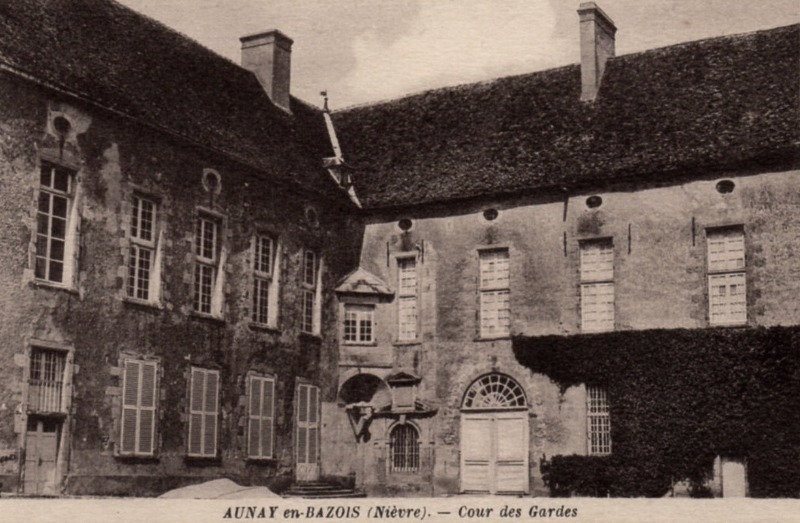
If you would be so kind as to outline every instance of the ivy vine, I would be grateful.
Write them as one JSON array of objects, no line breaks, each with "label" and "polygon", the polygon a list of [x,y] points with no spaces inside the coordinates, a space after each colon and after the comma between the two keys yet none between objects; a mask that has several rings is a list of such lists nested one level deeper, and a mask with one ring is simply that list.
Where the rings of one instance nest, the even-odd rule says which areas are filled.
[{"label": "ivy vine", "polygon": [[[675,481],[688,480],[698,493],[710,476],[716,455],[745,460],[751,497],[800,497],[800,476],[796,469],[800,459],[800,327],[775,327],[771,328],[729,328],[632,331],[566,336],[518,337],[512,341],[517,360],[535,372],[547,375],[563,389],[584,383],[606,386],[610,407],[613,453],[607,459],[591,460],[581,457],[551,459],[548,472],[560,496],[569,491],[586,495],[641,496],[663,496]],[[578,482],[588,475],[597,479],[590,485]],[[577,474],[582,466],[592,474]]]}]

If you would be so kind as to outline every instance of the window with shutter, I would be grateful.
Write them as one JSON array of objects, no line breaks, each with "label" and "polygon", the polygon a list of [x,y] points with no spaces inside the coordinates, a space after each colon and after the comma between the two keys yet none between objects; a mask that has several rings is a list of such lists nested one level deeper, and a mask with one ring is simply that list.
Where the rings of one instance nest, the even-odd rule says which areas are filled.
[{"label": "window with shutter", "polygon": [[509,287],[510,283],[509,260],[508,250],[503,250],[480,251],[480,331],[481,337],[495,337],[508,335],[510,328],[510,296]]},{"label": "window with shutter", "polygon": [[189,407],[188,455],[194,457],[216,457],[217,451],[218,408],[219,384],[219,372],[215,370],[192,367],[191,371]]},{"label": "window with shutter", "polygon": [[580,248],[581,311],[581,330],[585,332],[601,332],[614,330],[615,322],[614,254],[613,249],[613,243],[611,239],[581,241]]},{"label": "window with shutter", "polygon": [[277,327],[278,285],[278,269],[277,265],[279,249],[278,243],[272,237],[265,235],[256,235],[253,244],[254,261],[253,266],[253,305],[252,322],[273,327]]},{"label": "window with shutter", "polygon": [[743,325],[747,323],[746,288],[746,274],[744,233],[742,227],[729,227],[718,229],[707,229],[708,282],[709,324],[714,325]]},{"label": "window with shutter", "polygon": [[206,214],[200,214],[197,219],[195,235],[194,299],[193,308],[197,312],[218,317],[222,317],[225,280],[224,268],[227,261],[227,250],[222,243],[220,237],[221,224],[219,219]]},{"label": "window with shutter", "polygon": [[273,448],[275,388],[274,379],[265,377],[251,376],[250,380],[248,403],[248,457],[255,459],[274,458]]},{"label": "window with shutter", "polygon": [[122,403],[121,432],[119,454],[135,456],[151,456],[155,453],[156,443],[156,411],[157,401],[158,363],[153,361],[129,359],[124,361]]}]

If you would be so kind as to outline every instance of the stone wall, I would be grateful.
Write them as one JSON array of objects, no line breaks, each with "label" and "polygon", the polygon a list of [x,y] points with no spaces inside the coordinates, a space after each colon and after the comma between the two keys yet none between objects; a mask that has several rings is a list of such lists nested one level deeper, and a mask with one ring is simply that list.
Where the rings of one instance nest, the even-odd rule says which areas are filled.
[{"label": "stone wall", "polygon": [[[525,390],[529,407],[531,488],[534,493],[544,493],[538,461],[556,454],[587,454],[586,397],[583,385],[562,391],[545,376],[535,374],[515,361],[508,338],[483,340],[479,332],[479,249],[493,246],[509,249],[511,334],[527,336],[579,334],[580,329],[580,241],[611,237],[614,247],[615,329],[709,328],[706,228],[729,225],[743,225],[746,246],[747,316],[749,326],[794,325],[800,320],[800,306],[795,298],[800,288],[798,217],[800,171],[787,167],[760,171],[698,173],[696,180],[659,186],[614,186],[598,192],[513,197],[434,205],[422,208],[372,213],[367,220],[360,265],[397,289],[396,255],[417,255],[420,284],[420,336],[417,343],[397,343],[396,301],[376,306],[377,337],[375,347],[341,348],[343,370],[357,365],[358,372],[382,375],[401,369],[421,376],[420,395],[439,409],[432,421],[434,438],[433,477],[435,495],[459,491],[460,409],[465,391],[474,380],[491,371],[512,376]],[[734,181],[733,192],[720,192],[716,186],[721,179]],[[406,233],[399,228],[399,219],[410,219],[413,225]],[[598,208],[586,204],[590,195],[602,198]],[[492,221],[483,217],[487,208],[499,211]],[[391,369],[387,368],[388,354],[394,355]]]},{"label": "stone wall", "polygon": [[[298,378],[320,385],[323,398],[335,398],[337,353],[335,333],[337,305],[331,291],[337,281],[355,265],[360,238],[358,222],[350,210],[301,188],[280,185],[208,148],[198,147],[4,75],[0,80],[0,176],[2,235],[0,246],[0,340],[0,455],[17,454],[17,459],[0,463],[2,490],[15,490],[19,478],[25,422],[24,401],[24,370],[31,339],[66,344],[74,348],[74,391],[65,430],[69,467],[61,486],[68,493],[121,494],[153,494],[163,487],[224,475],[251,484],[271,484],[278,489],[293,479],[294,392]],[[77,285],[74,289],[58,288],[35,281],[31,263],[40,159],[49,154],[74,160],[82,190]],[[121,373],[119,355],[123,353],[158,358],[160,365],[157,458],[132,460],[118,457]],[[136,189],[157,198],[164,222],[162,297],[159,307],[125,299],[131,196]],[[200,208],[220,215],[222,240],[229,253],[225,267],[224,307],[221,320],[192,313],[194,224]],[[221,382],[218,458],[192,461],[186,458],[188,368],[193,364],[219,369]],[[256,463],[245,460],[244,378],[248,370],[271,374],[276,378],[276,459]],[[252,325],[252,237],[256,231],[268,232],[280,241],[280,310],[277,330]],[[302,250],[312,249],[323,258],[321,336],[303,334],[300,330]],[[218,193],[204,189],[201,176],[207,168],[220,173],[221,187]],[[65,138],[52,129],[55,116],[65,116],[72,126]],[[316,209],[318,223],[308,219],[308,208]]]}]

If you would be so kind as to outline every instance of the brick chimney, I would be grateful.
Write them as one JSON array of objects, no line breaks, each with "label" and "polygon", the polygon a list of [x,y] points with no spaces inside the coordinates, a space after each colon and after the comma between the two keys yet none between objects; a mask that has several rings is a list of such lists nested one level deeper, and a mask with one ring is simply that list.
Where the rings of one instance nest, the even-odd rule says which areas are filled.
[{"label": "brick chimney", "polygon": [[271,30],[265,32],[241,37],[242,51],[241,66],[254,73],[272,102],[279,107],[290,112],[290,84],[292,39],[277,30]]},{"label": "brick chimney", "polygon": [[615,40],[616,26],[609,16],[594,2],[585,2],[580,4],[578,11],[580,22],[581,82],[582,86],[581,101],[593,101],[597,95],[605,68],[606,63],[608,59],[615,56]]}]

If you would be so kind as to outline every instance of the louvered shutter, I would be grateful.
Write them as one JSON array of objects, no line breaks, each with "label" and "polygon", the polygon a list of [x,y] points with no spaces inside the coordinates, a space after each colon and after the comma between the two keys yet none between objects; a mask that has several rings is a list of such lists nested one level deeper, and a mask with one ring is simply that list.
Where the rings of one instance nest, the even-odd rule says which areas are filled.
[{"label": "louvered shutter", "polygon": [[250,383],[249,408],[248,421],[248,455],[251,457],[260,457],[260,444],[261,422],[260,415],[262,408],[262,381],[256,378],[251,378]]},{"label": "louvered shutter", "polygon": [[126,360],[124,364],[123,390],[122,399],[121,442],[120,446],[122,454],[132,454],[136,452],[137,448],[137,424],[140,366],[140,362],[131,360]]},{"label": "louvered shutter", "polygon": [[206,456],[216,456],[218,401],[218,386],[219,376],[216,371],[206,371],[206,378],[204,420],[204,435],[203,454]]},{"label": "louvered shutter", "polygon": [[190,397],[189,433],[188,450],[189,455],[201,456],[203,448],[202,442],[203,436],[203,416],[204,380],[205,374],[202,370],[193,368],[191,372]]},{"label": "louvered shutter", "polygon": [[318,401],[319,389],[316,387],[309,387],[309,411],[308,415],[309,423],[309,431],[308,436],[309,442],[308,459],[308,463],[316,463],[318,460],[318,443],[319,439],[318,416]]},{"label": "louvered shutter", "polygon": [[263,395],[261,403],[261,455],[265,457],[271,457],[273,454],[273,437],[274,403],[274,380],[263,380]]},{"label": "louvered shutter", "polygon": [[141,377],[141,390],[139,416],[139,439],[137,453],[150,455],[154,453],[156,399],[157,395],[156,391],[157,365],[153,362],[143,362],[141,365],[142,376]]},{"label": "louvered shutter", "polygon": [[308,417],[308,386],[300,385],[298,392],[298,446],[297,453],[298,463],[308,463],[308,429],[307,425]]}]

